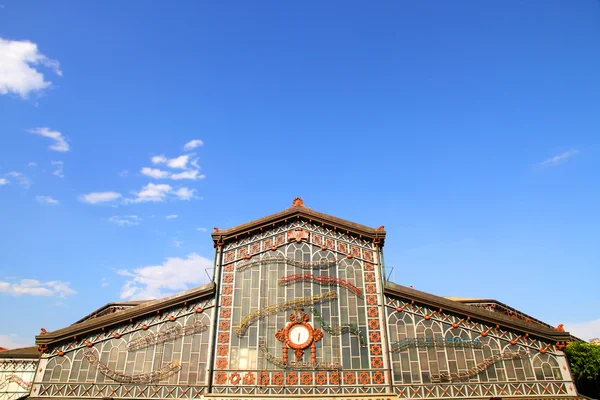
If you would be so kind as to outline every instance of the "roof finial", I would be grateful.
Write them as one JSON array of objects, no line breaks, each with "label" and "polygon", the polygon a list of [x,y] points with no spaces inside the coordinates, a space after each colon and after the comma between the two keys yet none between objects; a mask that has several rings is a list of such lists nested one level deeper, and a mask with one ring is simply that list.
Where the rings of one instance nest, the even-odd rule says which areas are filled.
[{"label": "roof finial", "polygon": [[299,197],[295,197],[292,204],[292,208],[301,207],[306,207],[304,204],[303,199]]}]

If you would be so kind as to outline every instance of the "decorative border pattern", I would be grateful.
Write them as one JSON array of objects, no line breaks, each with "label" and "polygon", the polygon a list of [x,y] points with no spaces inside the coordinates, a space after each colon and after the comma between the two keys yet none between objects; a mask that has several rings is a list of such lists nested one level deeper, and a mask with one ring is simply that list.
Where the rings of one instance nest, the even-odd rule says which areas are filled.
[{"label": "decorative border pattern", "polygon": [[509,382],[482,384],[459,384],[411,385],[398,385],[393,388],[400,399],[428,398],[438,399],[441,398],[484,398],[510,396],[521,396],[527,399],[554,399],[558,396],[566,396],[571,395],[576,399],[571,382],[562,382]]},{"label": "decorative border pattern", "polygon": [[204,386],[174,385],[157,385],[139,386],[121,383],[113,384],[109,384],[85,383],[81,384],[65,383],[43,383],[39,385],[34,385],[33,391],[39,391],[38,397],[63,397],[88,398],[129,398],[133,399],[137,398],[178,399],[200,399],[206,390]]},{"label": "decorative border pattern", "polygon": [[[373,394],[388,394],[390,399],[397,399],[398,394],[389,394],[389,386],[385,384],[384,370],[352,371],[343,372],[339,371],[322,371],[240,371],[218,372],[215,381],[216,385],[212,389],[212,393],[239,395],[252,395],[260,398],[260,395],[292,395],[299,397],[306,395],[329,395],[352,394],[356,395]],[[249,374],[258,376],[257,381],[251,386],[244,384],[244,377]],[[240,375],[241,379],[232,379],[236,374]],[[366,385],[362,382],[372,382]]]}]

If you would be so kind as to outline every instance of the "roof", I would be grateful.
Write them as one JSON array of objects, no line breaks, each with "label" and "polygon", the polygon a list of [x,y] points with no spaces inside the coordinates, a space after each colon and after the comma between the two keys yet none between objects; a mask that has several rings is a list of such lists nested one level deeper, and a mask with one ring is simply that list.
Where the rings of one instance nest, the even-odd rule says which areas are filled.
[{"label": "roof", "polygon": [[571,335],[567,332],[559,331],[553,328],[542,325],[530,323],[498,313],[475,307],[443,297],[437,296],[390,282],[385,282],[385,293],[412,300],[419,301],[435,308],[441,308],[447,311],[468,316],[490,324],[499,325],[514,331],[527,333],[532,336],[551,341],[570,341]]},{"label": "roof", "polygon": [[512,316],[552,328],[555,328],[551,326],[551,325],[530,316],[516,309],[494,299],[484,298],[473,298],[451,297],[445,297],[448,299],[466,304],[477,307],[478,306],[485,306],[490,305],[495,308],[496,311],[504,312]]},{"label": "roof", "polygon": [[74,324],[78,324],[90,318],[102,316],[98,314],[100,314],[104,311],[109,309],[112,307],[131,307],[139,305],[146,302],[150,301],[152,300],[131,300],[133,301],[113,302],[108,303],[92,312],[74,323]]},{"label": "roof", "polygon": [[495,302],[495,300],[478,298],[471,298],[459,297],[449,296],[445,296],[445,298],[453,301],[464,302],[485,302],[489,301],[491,302]]},{"label": "roof", "polygon": [[0,359],[36,359],[40,357],[40,353],[37,346],[26,347],[6,350],[0,351]]},{"label": "roof", "polygon": [[215,227],[212,236],[215,243],[223,243],[230,239],[234,239],[239,235],[249,234],[254,231],[258,231],[265,227],[280,223],[283,223],[294,218],[298,218],[303,217],[311,221],[346,231],[357,235],[375,239],[379,239],[382,247],[386,234],[384,227],[373,228],[312,210],[304,205],[303,200],[299,197],[294,199],[291,207],[283,211],[239,225],[223,230]]},{"label": "roof", "polygon": [[201,286],[152,301],[147,301],[133,307],[96,318],[92,318],[82,322],[74,324],[70,326],[50,332],[46,332],[35,337],[37,344],[49,344],[73,337],[73,336],[86,334],[110,325],[113,325],[127,320],[141,317],[150,313],[158,311],[194,299],[209,296],[215,294],[215,284],[212,282]]}]

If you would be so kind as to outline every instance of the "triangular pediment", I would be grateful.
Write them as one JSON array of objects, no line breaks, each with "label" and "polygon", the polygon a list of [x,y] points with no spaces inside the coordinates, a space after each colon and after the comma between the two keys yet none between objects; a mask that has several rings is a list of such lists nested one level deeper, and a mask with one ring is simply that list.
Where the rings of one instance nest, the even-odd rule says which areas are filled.
[{"label": "triangular pediment", "polygon": [[358,236],[373,239],[379,240],[380,245],[383,246],[386,232],[383,226],[374,228],[312,210],[306,206],[301,198],[295,198],[291,207],[277,213],[226,229],[214,228],[214,232],[211,234],[215,244],[223,244],[230,240],[235,240],[239,237],[246,235],[251,235],[264,229],[289,222],[295,219],[303,219],[315,224],[320,224],[323,226]]}]

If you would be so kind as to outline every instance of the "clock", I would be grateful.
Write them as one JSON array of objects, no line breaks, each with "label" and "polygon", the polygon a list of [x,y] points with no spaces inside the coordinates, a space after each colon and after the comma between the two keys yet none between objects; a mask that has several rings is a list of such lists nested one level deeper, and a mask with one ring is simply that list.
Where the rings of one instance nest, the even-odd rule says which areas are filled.
[{"label": "clock", "polygon": [[323,337],[323,333],[318,329],[314,329],[308,321],[309,318],[307,314],[300,316],[293,314],[290,317],[290,323],[284,328],[278,330],[275,336],[279,341],[283,343],[284,349],[284,362],[287,362],[287,348],[293,349],[296,357],[296,361],[300,361],[302,359],[305,349],[311,347],[311,358],[315,363],[315,342],[317,342]]},{"label": "clock", "polygon": [[288,336],[290,344],[292,344],[301,348],[306,348],[310,343],[311,337],[311,333],[308,327],[302,324],[296,324],[289,329]]}]

